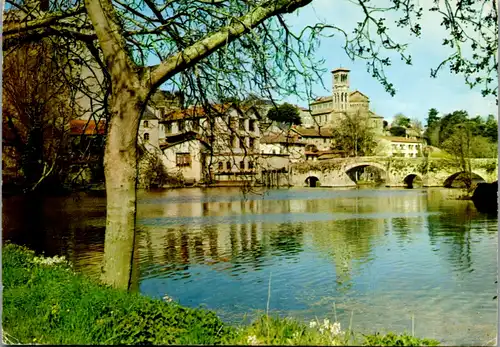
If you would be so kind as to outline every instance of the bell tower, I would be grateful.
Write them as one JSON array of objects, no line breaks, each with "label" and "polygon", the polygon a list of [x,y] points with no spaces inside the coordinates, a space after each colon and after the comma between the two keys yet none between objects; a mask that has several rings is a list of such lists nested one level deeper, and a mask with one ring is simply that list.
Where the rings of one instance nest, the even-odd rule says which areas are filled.
[{"label": "bell tower", "polygon": [[349,74],[350,70],[345,68],[337,68],[332,70],[333,90],[333,109],[336,111],[343,111],[347,110],[349,103]]}]

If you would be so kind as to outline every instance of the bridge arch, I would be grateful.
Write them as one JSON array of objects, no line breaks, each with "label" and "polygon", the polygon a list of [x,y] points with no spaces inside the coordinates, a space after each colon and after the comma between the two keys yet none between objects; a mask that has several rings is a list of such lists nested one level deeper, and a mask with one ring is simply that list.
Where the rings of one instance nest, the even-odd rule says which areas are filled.
[{"label": "bridge arch", "polygon": [[379,181],[386,181],[386,177],[387,175],[385,166],[375,162],[358,162],[356,163],[352,163],[345,166],[344,169],[345,174],[354,182],[357,183],[359,178],[356,173],[360,169],[369,167],[374,168],[378,176]]},{"label": "bridge arch", "polygon": [[305,183],[307,187],[318,187],[320,184],[319,178],[311,175],[306,178]]},{"label": "bridge arch", "polygon": [[[464,170],[453,174],[446,178],[444,182],[443,181],[443,186],[447,188],[450,188],[458,186],[460,187],[464,185],[463,184],[460,180],[460,176],[465,174]],[[474,172],[472,172],[472,183],[476,183],[485,182],[487,181],[480,175]]]},{"label": "bridge arch", "polygon": [[403,181],[406,187],[411,189],[412,188],[414,187],[415,183],[421,182],[420,183],[421,185],[422,181],[422,177],[420,175],[412,173],[406,176]]}]

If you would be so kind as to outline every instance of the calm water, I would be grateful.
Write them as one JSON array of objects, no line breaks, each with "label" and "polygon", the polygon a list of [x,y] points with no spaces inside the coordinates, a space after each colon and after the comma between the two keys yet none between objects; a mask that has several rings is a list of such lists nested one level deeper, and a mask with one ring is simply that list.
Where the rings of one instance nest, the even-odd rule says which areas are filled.
[{"label": "calm water", "polygon": [[[133,289],[157,299],[167,294],[184,305],[206,307],[217,311],[223,320],[240,323],[246,313],[249,317],[266,308],[269,283],[271,287],[270,308],[275,313],[292,316],[307,321],[315,317],[334,319],[333,304],[344,328],[348,326],[351,315],[354,330],[365,332],[378,330],[411,331],[411,316],[415,317],[415,334],[435,338],[447,344],[483,344],[496,337],[497,321],[496,281],[497,277],[497,217],[478,213],[471,202],[449,199],[457,190],[435,189],[400,190],[396,189],[305,189],[275,190],[262,195],[249,195],[244,198],[236,188],[190,189],[139,193],[138,214],[138,233],[133,272]],[[60,254],[67,256],[79,270],[93,276],[98,276],[103,251],[105,199],[80,195],[67,198],[53,198],[27,202],[19,198],[3,198],[3,239],[26,244],[49,255]]]}]

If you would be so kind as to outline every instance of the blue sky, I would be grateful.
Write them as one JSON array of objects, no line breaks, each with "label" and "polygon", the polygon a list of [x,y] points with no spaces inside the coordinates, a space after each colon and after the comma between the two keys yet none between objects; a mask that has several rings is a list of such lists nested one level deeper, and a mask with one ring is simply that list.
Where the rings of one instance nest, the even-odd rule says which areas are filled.
[{"label": "blue sky", "polygon": [[[367,72],[365,61],[351,61],[342,49],[343,39],[339,36],[322,40],[321,45],[317,52],[318,56],[325,59],[325,67],[328,71],[340,66],[351,69],[350,78],[351,89],[358,89],[370,98],[371,109],[389,121],[396,113],[401,112],[410,118],[425,119],[429,109],[433,107],[442,113],[446,113],[462,109],[473,115],[479,114],[485,116],[489,114],[499,115],[494,97],[481,97],[480,88],[471,90],[465,83],[463,76],[451,74],[446,66],[435,79],[430,77],[430,70],[436,66],[452,52],[448,48],[442,47],[441,43],[446,34],[439,24],[441,20],[438,15],[426,11],[422,19],[422,36],[418,39],[411,37],[407,29],[397,29],[392,31],[393,37],[410,44],[407,52],[412,55],[413,66],[406,65],[395,55],[392,60],[393,65],[386,69],[386,74],[397,90],[393,98],[384,89],[382,85]],[[363,13],[361,9],[347,0],[314,0],[311,4],[295,13],[286,16],[287,21],[297,32],[305,25],[317,23],[319,19],[337,25],[350,33]],[[318,83],[314,89],[316,95],[328,95],[331,91],[331,73],[327,72],[322,79],[327,91]],[[287,101],[306,106],[307,102],[289,97]],[[430,0],[420,0],[423,6]],[[376,0],[377,5],[384,0]]]}]

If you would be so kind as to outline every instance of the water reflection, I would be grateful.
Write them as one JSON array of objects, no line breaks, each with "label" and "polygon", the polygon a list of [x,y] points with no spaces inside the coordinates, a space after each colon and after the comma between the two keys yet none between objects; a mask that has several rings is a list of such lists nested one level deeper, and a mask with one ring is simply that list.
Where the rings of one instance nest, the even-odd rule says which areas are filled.
[{"label": "water reflection", "polygon": [[[356,312],[355,327],[361,330],[390,329],[402,331],[408,328],[409,317],[414,314],[424,335],[455,343],[475,343],[483,341],[496,330],[496,304],[490,299],[495,295],[497,231],[497,218],[477,212],[470,202],[450,199],[457,191],[437,189],[404,190],[372,189],[355,190],[315,189],[278,190],[242,198],[238,189],[223,189],[141,192],[138,208],[136,246],[134,253],[132,289],[154,297],[160,297],[167,293],[182,304],[194,306],[203,305],[216,310],[225,319],[238,322],[244,314],[266,306],[268,281],[272,273],[271,309],[305,319],[331,314],[331,305],[336,304],[341,321],[346,325],[352,310]],[[94,276],[99,276],[104,242],[105,199],[80,196],[31,202],[4,198],[3,237],[49,253],[67,255],[79,270]],[[455,323],[455,329],[442,322],[443,314]]]}]

